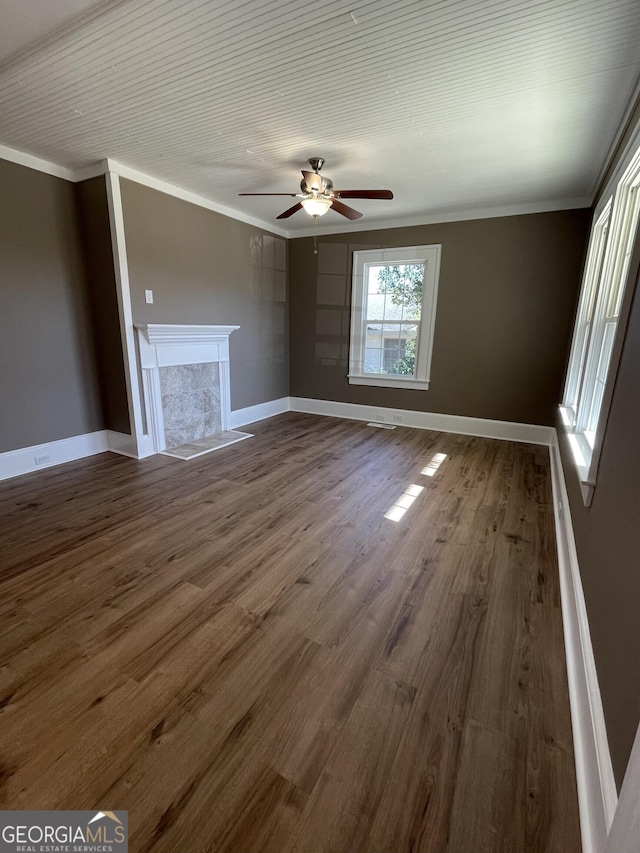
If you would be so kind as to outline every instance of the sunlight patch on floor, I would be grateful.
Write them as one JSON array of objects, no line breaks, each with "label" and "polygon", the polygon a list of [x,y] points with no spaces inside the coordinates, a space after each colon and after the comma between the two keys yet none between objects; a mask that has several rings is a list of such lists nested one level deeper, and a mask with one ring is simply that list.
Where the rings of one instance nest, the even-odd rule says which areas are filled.
[{"label": "sunlight patch on floor", "polygon": [[441,453],[436,453],[432,458],[428,464],[422,469],[421,474],[432,477],[435,474],[442,463],[447,458],[447,454]]},{"label": "sunlight patch on floor", "polygon": [[389,510],[385,513],[384,517],[395,522],[400,521],[408,509],[413,503],[418,495],[423,491],[424,487],[414,484],[410,484],[398,498]]}]

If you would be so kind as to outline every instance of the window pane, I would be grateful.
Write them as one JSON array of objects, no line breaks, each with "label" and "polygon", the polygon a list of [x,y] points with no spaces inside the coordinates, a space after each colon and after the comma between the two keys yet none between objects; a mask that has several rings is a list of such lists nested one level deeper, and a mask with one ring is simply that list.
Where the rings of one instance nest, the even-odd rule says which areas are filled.
[{"label": "window pane", "polygon": [[384,352],[383,369],[386,374],[398,374],[398,361],[405,356],[406,339],[397,337],[385,337],[384,346]]},{"label": "window pane", "polygon": [[394,328],[386,326],[383,333],[384,339],[383,370],[385,374],[411,376],[415,375],[415,366],[416,348],[419,324],[401,324]]},{"label": "window pane", "polygon": [[596,295],[600,282],[605,252],[608,229],[608,220],[604,224],[599,234],[596,251],[597,251],[595,271],[590,283],[590,288],[588,296],[586,319],[589,324],[592,320],[594,311]]},{"label": "window pane", "polygon": [[629,195],[625,217],[626,232],[623,236],[624,243],[621,264],[612,287],[607,307],[607,319],[615,318],[619,315],[623,292],[623,286],[626,282],[631,255],[634,245],[640,210],[640,192],[638,186],[631,188]]},{"label": "window pane", "polygon": [[383,372],[382,368],[383,362],[383,351],[381,348],[377,348],[365,347],[364,372],[370,374],[379,374]]},{"label": "window pane", "polygon": [[[588,343],[590,339],[591,328],[591,324],[587,323],[582,331],[583,337],[580,346],[579,376],[581,381],[584,373],[588,351]],[[579,398],[579,390],[575,397]]]},{"label": "window pane", "polygon": [[385,316],[385,306],[386,296],[383,294],[368,294],[367,298],[366,317],[367,320],[383,320]]},{"label": "window pane", "polygon": [[387,321],[420,320],[425,264],[390,264],[383,266],[368,266],[366,316],[368,320],[376,319]]},{"label": "window pane", "polygon": [[379,287],[378,276],[384,267],[379,265],[371,265],[367,267],[367,293],[372,294],[379,293]]},{"label": "window pane", "polygon": [[367,325],[366,330],[365,347],[371,347],[380,349],[383,345],[382,329],[382,325]]},{"label": "window pane", "polygon": [[589,420],[586,429],[587,432],[595,433],[599,416],[607,378],[609,365],[615,337],[615,333],[617,325],[616,321],[606,322],[602,348],[600,352],[595,384],[589,416]]}]

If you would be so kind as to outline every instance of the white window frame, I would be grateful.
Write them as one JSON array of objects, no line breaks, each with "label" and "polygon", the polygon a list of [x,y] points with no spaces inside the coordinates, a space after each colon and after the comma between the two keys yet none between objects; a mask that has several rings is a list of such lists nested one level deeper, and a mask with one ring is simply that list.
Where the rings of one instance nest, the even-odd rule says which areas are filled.
[{"label": "white window frame", "polygon": [[590,505],[596,484],[598,466],[633,289],[631,279],[637,272],[640,247],[636,237],[640,220],[640,148],[638,148],[621,176],[610,191],[602,194],[602,200],[595,211],[562,403],[560,409],[563,423],[568,436],[579,478],[584,504]]},{"label": "white window frame", "polygon": [[[351,331],[349,353],[349,369],[348,378],[349,384],[425,390],[429,389],[440,266],[441,245],[425,245],[421,246],[354,251],[353,258],[351,313]],[[367,271],[370,266],[390,265],[391,264],[425,264],[425,271],[419,331],[416,345],[415,374],[410,376],[364,373],[366,328],[366,293]]]}]

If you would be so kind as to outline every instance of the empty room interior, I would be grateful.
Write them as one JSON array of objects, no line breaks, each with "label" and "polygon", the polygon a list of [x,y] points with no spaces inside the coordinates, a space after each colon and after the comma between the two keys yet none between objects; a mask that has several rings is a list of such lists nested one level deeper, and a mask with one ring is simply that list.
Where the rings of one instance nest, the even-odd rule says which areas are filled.
[{"label": "empty room interior", "polygon": [[69,0],[63,4],[8,0],[0,8],[0,799],[3,849],[45,851],[33,827],[19,837],[13,813],[90,811],[113,846],[81,848],[142,853],[637,853],[640,848],[640,295],[640,5],[636,1],[366,0],[362,4],[209,0]]}]

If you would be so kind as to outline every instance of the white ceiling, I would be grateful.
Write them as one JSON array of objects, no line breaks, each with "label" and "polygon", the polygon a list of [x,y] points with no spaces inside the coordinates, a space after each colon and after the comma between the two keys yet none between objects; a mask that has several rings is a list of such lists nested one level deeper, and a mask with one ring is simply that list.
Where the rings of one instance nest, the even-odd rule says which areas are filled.
[{"label": "white ceiling", "polygon": [[[279,0],[122,0],[116,2],[89,0],[0,0],[0,144],[75,170],[106,157],[262,221],[267,227],[284,226],[290,234],[308,233],[310,218],[302,211],[277,224],[275,216],[296,201],[288,198],[239,198],[237,192],[296,192],[308,156],[323,156],[336,188],[390,188],[395,200],[352,202],[363,214],[362,227],[526,210],[552,209],[590,203],[602,166],[640,76],[640,3],[636,0],[357,0]],[[320,231],[354,227],[332,210],[318,223]]]}]

